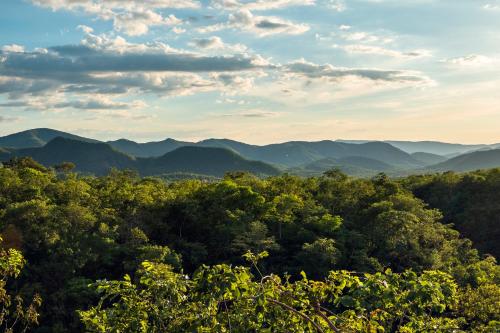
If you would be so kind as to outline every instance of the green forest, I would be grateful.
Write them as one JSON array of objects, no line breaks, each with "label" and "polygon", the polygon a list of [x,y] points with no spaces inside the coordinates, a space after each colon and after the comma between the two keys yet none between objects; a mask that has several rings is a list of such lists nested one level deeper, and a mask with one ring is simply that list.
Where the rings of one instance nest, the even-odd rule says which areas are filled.
[{"label": "green forest", "polygon": [[153,177],[141,177],[131,171],[114,170],[102,177],[75,174],[70,163],[47,168],[28,157],[7,162],[0,169],[0,227],[2,240],[0,254],[0,325],[4,332],[338,332],[500,332],[500,269],[495,258],[500,255],[500,169],[459,174],[452,172],[393,179],[383,174],[368,179],[350,177],[337,170],[330,170],[319,176],[305,178],[286,174],[264,178],[241,172],[227,173],[223,179],[199,179],[168,181]]}]

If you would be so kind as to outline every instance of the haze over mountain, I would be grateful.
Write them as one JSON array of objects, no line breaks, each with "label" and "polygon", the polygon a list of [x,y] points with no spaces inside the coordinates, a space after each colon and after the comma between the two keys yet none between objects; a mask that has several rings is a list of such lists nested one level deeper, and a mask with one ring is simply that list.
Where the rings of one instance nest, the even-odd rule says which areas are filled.
[{"label": "haze over mountain", "polygon": [[486,169],[500,167],[500,149],[493,149],[495,150],[478,151],[458,156],[450,159],[442,163],[437,164],[430,167],[431,171],[446,171],[450,170],[462,172],[468,171],[472,171],[480,169]]},{"label": "haze over mountain", "polygon": [[426,152],[415,152],[417,153],[412,153],[411,156],[422,163],[427,166],[443,162],[447,160],[447,157],[440,155],[430,153]]}]

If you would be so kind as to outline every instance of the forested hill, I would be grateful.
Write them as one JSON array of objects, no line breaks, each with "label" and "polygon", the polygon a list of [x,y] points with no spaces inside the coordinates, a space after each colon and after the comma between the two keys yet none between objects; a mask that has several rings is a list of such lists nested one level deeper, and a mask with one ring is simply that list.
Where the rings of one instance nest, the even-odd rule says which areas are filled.
[{"label": "forested hill", "polygon": [[247,160],[230,150],[218,148],[192,147],[182,147],[157,158],[136,158],[119,151],[105,143],[92,143],[59,137],[54,139],[41,148],[10,149],[0,153],[0,158],[5,162],[13,158],[26,157],[31,157],[48,167],[56,166],[66,162],[70,162],[76,164],[76,170],[87,174],[104,175],[114,168],[122,170],[134,170],[143,175],[160,175],[168,173],[191,173],[222,177],[226,172],[235,171],[247,171],[259,175],[277,175],[280,171],[276,168],[261,162],[256,162]]},{"label": "forested hill", "polygon": [[402,180],[403,184],[417,196],[432,207],[440,210],[444,215],[443,223],[451,223],[465,236],[471,239],[477,248],[484,253],[489,253],[500,258],[500,169],[492,169],[490,170],[478,171],[462,174],[449,172],[442,174],[434,174],[418,176],[412,176]]},{"label": "forested hill", "polygon": [[[114,171],[103,177],[86,177],[61,169],[47,169],[30,159],[18,159],[0,167],[0,230],[3,240],[0,250],[1,298],[4,314],[0,320],[14,332],[97,332],[246,332],[250,329],[255,332],[371,332],[374,327],[384,332],[497,332],[500,327],[500,269],[494,257],[484,255],[495,243],[484,242],[485,237],[497,237],[492,228],[498,228],[499,170],[447,178],[449,174],[426,178],[414,177],[396,181],[382,175],[369,179],[351,178],[334,170],[320,177],[305,178],[283,175],[263,179],[244,173],[230,173],[220,181],[208,182],[193,180],[165,182],[157,178],[141,178],[129,172]],[[463,206],[460,196],[473,198],[474,206]],[[434,208],[442,207],[445,219],[437,209],[428,208],[427,201]],[[448,222],[456,222],[461,234]]]}]

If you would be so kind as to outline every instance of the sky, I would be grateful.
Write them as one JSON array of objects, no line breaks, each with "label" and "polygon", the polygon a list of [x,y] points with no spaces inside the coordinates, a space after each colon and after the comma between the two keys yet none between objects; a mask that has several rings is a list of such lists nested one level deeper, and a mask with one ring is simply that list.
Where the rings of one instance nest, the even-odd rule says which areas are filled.
[{"label": "sky", "polygon": [[48,127],[103,140],[126,138],[142,142],[170,138],[195,141],[210,138],[228,138],[256,144],[301,140],[350,139],[375,140],[433,140],[464,143],[499,143],[500,137],[500,0],[135,0],[0,0],[0,136],[32,128]]}]

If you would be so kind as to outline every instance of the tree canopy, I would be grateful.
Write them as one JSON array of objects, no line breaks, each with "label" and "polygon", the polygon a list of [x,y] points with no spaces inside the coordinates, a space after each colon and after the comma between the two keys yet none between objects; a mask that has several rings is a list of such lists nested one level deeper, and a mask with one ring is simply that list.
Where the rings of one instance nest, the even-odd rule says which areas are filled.
[{"label": "tree canopy", "polygon": [[[5,293],[19,296],[29,305],[35,296],[36,328],[29,329],[38,332],[187,332],[253,332],[308,332],[354,331],[421,332],[437,327],[441,330],[494,332],[499,322],[500,271],[494,256],[486,256],[448,222],[455,218],[429,200],[430,206],[419,190],[430,184],[427,179],[419,183],[415,178],[395,181],[383,175],[368,179],[350,178],[335,170],[320,177],[304,178],[286,175],[261,179],[246,173],[230,173],[221,181],[185,180],[170,182],[155,178],[141,178],[132,172],[115,170],[103,177],[82,176],[72,173],[69,165],[55,170],[43,167],[31,160],[16,160],[0,168],[0,226],[3,238],[4,258],[11,250],[23,256],[20,272],[4,283]],[[477,234],[486,233],[488,224],[479,224]]]}]

